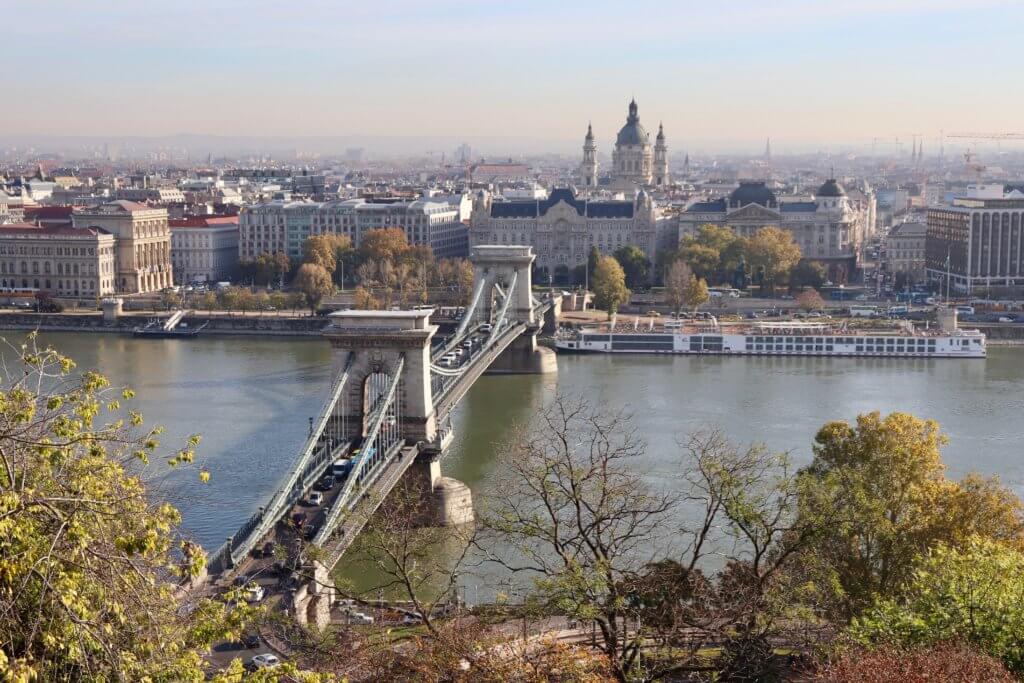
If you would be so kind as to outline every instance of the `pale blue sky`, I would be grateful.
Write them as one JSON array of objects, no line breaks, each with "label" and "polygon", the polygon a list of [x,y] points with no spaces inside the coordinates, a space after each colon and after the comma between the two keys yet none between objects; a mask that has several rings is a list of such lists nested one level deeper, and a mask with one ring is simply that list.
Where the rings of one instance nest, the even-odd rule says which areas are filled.
[{"label": "pale blue sky", "polygon": [[519,0],[504,2],[267,0],[57,1],[5,2],[0,57],[7,68],[0,128],[33,134],[158,135],[185,132],[231,135],[426,135],[532,137],[580,142],[588,120],[592,120],[600,147],[607,151],[633,94],[649,130],[662,120],[674,148],[724,146],[771,137],[776,148],[832,145],[920,133],[935,139],[940,130],[1021,131],[1024,94],[1019,75],[1024,56],[1024,3],[1019,0],[757,0],[652,2]]}]

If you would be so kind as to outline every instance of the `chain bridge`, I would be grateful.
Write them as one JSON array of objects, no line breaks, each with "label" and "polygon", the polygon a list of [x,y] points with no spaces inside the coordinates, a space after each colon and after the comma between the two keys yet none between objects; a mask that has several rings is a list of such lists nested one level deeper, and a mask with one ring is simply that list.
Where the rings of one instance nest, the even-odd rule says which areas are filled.
[{"label": "chain bridge", "polygon": [[[271,553],[280,559],[280,547],[287,547],[293,570],[304,561],[296,555],[310,544],[321,549],[311,569],[314,579],[290,591],[289,601],[299,621],[323,621],[333,596],[326,575],[341,558],[377,506],[403,476],[416,476],[424,494],[432,497],[433,524],[459,524],[473,519],[469,488],[440,475],[440,460],[452,439],[452,411],[482,373],[536,373],[556,371],[554,353],[537,345],[536,337],[544,328],[553,332],[559,301],[548,294],[538,298],[532,290],[531,272],[534,255],[528,246],[480,245],[473,248],[470,257],[475,271],[471,301],[451,335],[441,337],[438,326],[431,323],[432,310],[386,311],[345,311],[334,313],[323,334],[333,349],[333,378],[324,403],[290,469],[266,503],[209,558],[207,586],[223,584],[237,574],[267,569]],[[323,502],[315,508],[305,504],[314,488],[322,489]]]}]

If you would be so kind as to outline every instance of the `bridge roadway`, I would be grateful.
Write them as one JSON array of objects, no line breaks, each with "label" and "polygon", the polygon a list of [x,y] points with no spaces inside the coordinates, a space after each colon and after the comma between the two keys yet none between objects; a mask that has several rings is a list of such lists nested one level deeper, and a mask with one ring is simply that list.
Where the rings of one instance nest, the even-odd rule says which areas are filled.
[{"label": "bridge roadway", "polygon": [[[265,535],[256,542],[248,556],[234,567],[226,567],[209,577],[209,587],[218,590],[226,589],[234,577],[244,575],[262,586],[271,597],[290,588],[291,571],[303,557],[307,543],[301,534],[308,529],[319,530],[346,483],[343,479],[325,492],[323,504],[315,507],[308,504],[308,496],[318,483],[305,490],[296,503],[288,507]],[[426,450],[443,451],[450,431],[446,428],[438,437],[436,445],[417,443],[410,445],[400,441],[389,450],[369,486],[359,491],[351,510],[343,516],[324,547],[326,553],[321,562],[331,570],[345,553],[373,513],[421,453]],[[438,425],[448,425],[452,411],[474,383],[514,340],[534,327],[522,322],[511,322],[498,331],[493,342],[486,346],[476,343],[465,351],[459,365],[449,369],[460,373],[456,376],[446,377],[440,391],[433,396],[434,411]],[[334,461],[353,452],[356,444],[345,442],[335,447],[312,481],[317,482],[330,470]],[[457,339],[438,346],[437,356],[457,342],[484,334],[478,324]],[[302,530],[297,529],[293,521],[300,514],[305,520]],[[547,303],[539,303],[534,310],[541,316],[547,309]],[[262,552],[268,543],[276,550],[270,553]]]}]

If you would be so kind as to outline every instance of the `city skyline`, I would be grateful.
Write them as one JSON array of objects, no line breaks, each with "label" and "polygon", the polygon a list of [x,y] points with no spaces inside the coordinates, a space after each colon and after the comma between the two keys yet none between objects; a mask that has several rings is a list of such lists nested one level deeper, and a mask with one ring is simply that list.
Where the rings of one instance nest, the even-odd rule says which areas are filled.
[{"label": "city skyline", "polygon": [[4,141],[45,136],[101,137],[197,135],[201,136],[360,139],[466,140],[485,145],[503,141],[508,152],[570,151],[581,145],[588,121],[593,125],[599,153],[608,154],[632,96],[639,102],[641,119],[649,130],[664,122],[670,150],[747,150],[769,138],[778,153],[848,146],[922,135],[927,147],[937,147],[940,130],[1017,131],[1014,113],[1024,106],[1024,94],[1005,86],[1004,65],[1014,63],[1015,27],[1024,16],[1024,8],[1002,0],[981,0],[975,3],[867,0],[852,7],[792,0],[768,8],[753,2],[732,3],[729,10],[695,4],[640,3],[626,9],[612,3],[567,3],[543,9],[533,1],[517,5],[391,2],[368,9],[312,2],[301,15],[272,3],[223,3],[211,9],[192,1],[157,7],[113,3],[103,9],[63,2],[11,7],[6,51],[32,57],[32,67],[11,71],[6,91],[19,112],[6,121]]}]

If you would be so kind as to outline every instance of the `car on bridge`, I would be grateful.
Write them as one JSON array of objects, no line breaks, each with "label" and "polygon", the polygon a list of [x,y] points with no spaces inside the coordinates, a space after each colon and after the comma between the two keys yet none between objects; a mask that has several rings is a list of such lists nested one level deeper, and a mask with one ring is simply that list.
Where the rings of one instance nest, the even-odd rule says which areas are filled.
[{"label": "car on bridge", "polygon": [[277,656],[271,653],[264,653],[256,655],[250,659],[247,665],[248,670],[255,671],[259,669],[276,668],[280,666],[281,662]]},{"label": "car on bridge", "polygon": [[261,586],[255,583],[251,583],[246,587],[244,595],[247,602],[254,603],[261,602],[265,596],[265,589]]},{"label": "car on bridge", "polygon": [[319,491],[314,491],[309,493],[307,497],[307,504],[311,506],[318,506],[322,504],[324,499],[323,493]]},{"label": "car on bridge", "polygon": [[322,477],[319,483],[319,488],[323,491],[329,491],[336,485],[336,479],[333,475],[329,474]]},{"label": "car on bridge", "polygon": [[490,324],[484,324],[479,327],[481,332],[489,333],[493,330],[493,326]]}]

